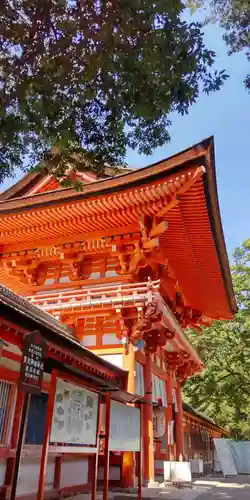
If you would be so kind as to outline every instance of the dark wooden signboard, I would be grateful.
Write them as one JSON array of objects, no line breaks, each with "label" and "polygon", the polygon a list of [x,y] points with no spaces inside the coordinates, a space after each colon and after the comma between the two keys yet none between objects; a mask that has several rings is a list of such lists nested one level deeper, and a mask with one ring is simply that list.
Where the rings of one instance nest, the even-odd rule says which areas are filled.
[{"label": "dark wooden signboard", "polygon": [[23,355],[20,371],[19,388],[20,391],[32,394],[41,394],[44,366],[44,361],[45,351],[46,345],[44,340],[39,331],[35,331],[24,336]]},{"label": "dark wooden signboard", "polygon": [[30,397],[30,394],[34,394],[38,395],[41,393],[44,368],[44,362],[46,343],[38,330],[24,336],[23,351],[23,356],[20,369],[19,386],[20,391],[24,392],[23,404],[21,418],[17,448],[10,495],[10,500],[16,500],[16,492],[23,444],[25,427]]}]

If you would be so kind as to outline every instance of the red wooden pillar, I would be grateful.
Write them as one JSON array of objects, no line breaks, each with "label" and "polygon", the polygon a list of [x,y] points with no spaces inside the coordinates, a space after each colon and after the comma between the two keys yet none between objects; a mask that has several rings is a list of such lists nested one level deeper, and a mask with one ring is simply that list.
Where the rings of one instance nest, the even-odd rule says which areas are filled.
[{"label": "red wooden pillar", "polygon": [[[23,398],[23,393],[18,391],[17,396],[15,408],[15,413],[13,423],[11,439],[11,449],[16,449],[18,440],[20,423],[22,411],[24,396]],[[6,471],[5,476],[4,486],[10,486],[12,482],[13,475],[15,462],[15,457],[10,457],[7,461]]]},{"label": "red wooden pillar", "polygon": [[52,421],[53,416],[54,400],[56,388],[56,382],[57,374],[56,370],[52,370],[49,393],[47,409],[45,426],[44,439],[42,449],[42,453],[40,465],[40,472],[38,488],[37,496],[37,500],[44,500],[44,486],[45,478],[47,463],[49,443]]},{"label": "red wooden pillar", "polygon": [[108,500],[109,477],[109,460],[110,454],[109,450],[110,430],[110,416],[111,402],[110,393],[107,393],[106,397],[106,401],[105,428],[105,438],[104,459],[104,483],[103,500]]},{"label": "red wooden pillar", "polygon": [[[99,394],[98,409],[97,426],[96,445],[97,449],[96,453],[89,458],[88,482],[91,483],[91,500],[96,500],[97,494],[98,471],[99,460],[100,442],[100,435],[99,437],[100,429],[100,421],[101,401],[101,397]],[[109,433],[109,428],[108,431]],[[108,457],[109,459],[109,454]],[[109,468],[109,463],[108,466]]]},{"label": "red wooden pillar", "polygon": [[181,454],[183,458],[184,450],[183,428],[183,415],[182,400],[180,382],[177,378],[176,394],[177,402],[177,406],[178,410],[176,414],[176,458],[177,462],[180,458]]},{"label": "red wooden pillar", "polygon": [[168,451],[168,459],[174,460],[173,459],[174,454],[173,451],[174,445],[170,443],[169,428],[169,424],[173,419],[173,392],[172,394],[173,388],[172,377],[172,373],[173,372],[169,371],[166,383],[167,401],[168,407],[167,405],[166,412],[166,440]]},{"label": "red wooden pillar", "polygon": [[142,413],[142,405],[140,405],[140,445],[138,465],[138,500],[142,500],[142,452],[143,448],[142,437],[143,428]]},{"label": "red wooden pillar", "polygon": [[152,362],[151,357],[148,353],[146,356],[146,361],[144,367],[144,384],[145,398],[150,404],[144,404],[142,408],[143,430],[143,478],[146,483],[154,482],[154,450],[153,427],[153,417],[152,394]]},{"label": "red wooden pillar", "polygon": [[55,489],[59,489],[60,487],[61,472],[62,464],[62,458],[63,457],[59,456],[55,458],[55,466],[54,473],[53,488]]},{"label": "red wooden pillar", "polygon": [[[122,486],[126,488],[133,487],[134,485],[134,476],[135,472],[134,467],[134,452],[123,452],[122,459],[122,469],[121,478]],[[135,357],[134,346],[131,344],[129,344],[129,351],[127,355],[125,353],[123,356],[123,368],[128,371],[128,377],[126,390],[134,395],[135,389]]]}]

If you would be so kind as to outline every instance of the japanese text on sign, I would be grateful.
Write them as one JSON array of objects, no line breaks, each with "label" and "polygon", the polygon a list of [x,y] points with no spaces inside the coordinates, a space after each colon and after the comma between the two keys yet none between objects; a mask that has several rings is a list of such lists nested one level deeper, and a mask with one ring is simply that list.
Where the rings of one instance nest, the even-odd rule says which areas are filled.
[{"label": "japanese text on sign", "polygon": [[43,339],[38,331],[36,331],[25,336],[24,341],[23,358],[20,373],[20,389],[24,391],[39,394],[41,391],[41,387],[44,368],[44,354],[45,344]]},{"label": "japanese text on sign", "polygon": [[56,385],[56,390],[54,404],[52,425],[50,441],[54,443],[74,444],[83,446],[88,445],[96,446],[97,424],[97,420],[99,399],[97,394],[82,387],[58,379]]}]

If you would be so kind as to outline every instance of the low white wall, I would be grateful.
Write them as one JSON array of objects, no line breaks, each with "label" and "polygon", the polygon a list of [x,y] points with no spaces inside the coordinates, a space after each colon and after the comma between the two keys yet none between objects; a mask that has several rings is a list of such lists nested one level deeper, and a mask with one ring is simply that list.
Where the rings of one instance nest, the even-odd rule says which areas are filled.
[{"label": "low white wall", "polygon": [[65,457],[62,462],[61,477],[61,482],[60,484],[61,488],[69,486],[80,485],[88,483],[88,458],[72,459],[68,459]]},{"label": "low white wall", "polygon": [[[21,495],[33,493],[37,493],[39,479],[40,467],[40,458],[26,457],[22,459],[19,474],[17,489],[17,495]],[[55,460],[54,458],[49,458],[47,465],[45,479],[45,489],[50,491],[53,487]]]},{"label": "low white wall", "polygon": [[[110,480],[119,481],[121,478],[121,469],[120,467],[115,465],[111,465],[109,471],[109,478]],[[98,472],[98,480],[103,480],[104,478],[104,467],[99,467]]]},{"label": "low white wall", "polygon": [[[70,486],[86,484],[88,481],[88,458],[72,459],[64,457],[62,463],[60,488]],[[40,458],[32,458],[23,458],[21,463],[17,488],[17,495],[23,495],[37,492],[39,479],[40,467]],[[45,490],[51,490],[53,487],[55,462],[55,458],[49,458],[47,464],[45,480]],[[0,479],[3,483],[5,471],[4,467],[0,465]]]}]

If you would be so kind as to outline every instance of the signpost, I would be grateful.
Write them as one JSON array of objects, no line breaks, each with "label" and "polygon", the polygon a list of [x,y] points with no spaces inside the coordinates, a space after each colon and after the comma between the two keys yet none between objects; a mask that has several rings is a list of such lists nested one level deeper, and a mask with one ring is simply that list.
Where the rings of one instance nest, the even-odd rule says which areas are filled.
[{"label": "signpost", "polygon": [[22,410],[19,434],[16,452],[16,456],[10,498],[10,500],[15,500],[21,456],[28,410],[30,394],[35,394],[39,395],[41,393],[44,367],[44,362],[46,343],[38,330],[24,336],[23,352],[23,356],[20,369],[19,390],[24,393]]},{"label": "signpost", "polygon": [[44,367],[45,342],[38,330],[24,336],[23,356],[20,371],[19,390],[27,394],[35,394],[40,395],[42,388],[43,373]]}]

